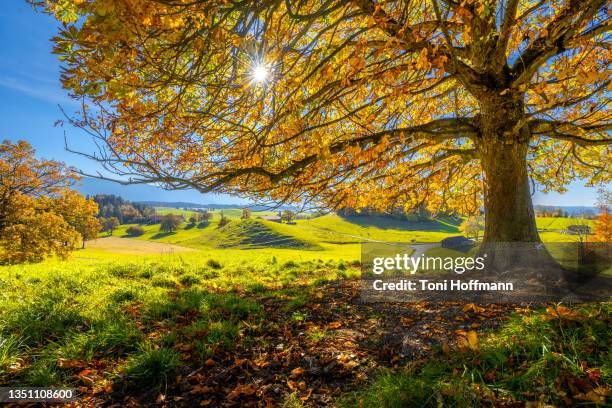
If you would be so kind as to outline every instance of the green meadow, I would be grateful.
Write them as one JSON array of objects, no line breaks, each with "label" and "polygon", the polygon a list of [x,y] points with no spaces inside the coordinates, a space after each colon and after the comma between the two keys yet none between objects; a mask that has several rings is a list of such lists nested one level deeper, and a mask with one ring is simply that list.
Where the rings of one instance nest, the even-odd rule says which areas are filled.
[{"label": "green meadow", "polygon": [[[559,384],[559,377],[568,382],[588,381],[583,403],[604,400],[612,371],[609,358],[609,311],[605,305],[580,309],[579,315],[550,317],[550,309],[508,306],[490,311],[477,307],[471,312],[452,305],[359,305],[358,290],[360,242],[436,242],[459,233],[460,219],[435,219],[423,221],[399,221],[381,217],[344,217],[332,214],[296,220],[295,224],[284,224],[258,219],[258,212],[247,220],[240,220],[241,210],[223,212],[231,221],[221,227],[217,210],[209,223],[194,225],[185,223],[172,233],[160,233],[158,225],[144,226],[144,235],[134,238],[127,237],[127,224],[114,231],[113,237],[100,237],[65,261],[50,259],[40,264],[9,266],[0,268],[0,384],[11,385],[73,387],[84,401],[97,405],[134,398],[144,404],[167,400],[178,406],[255,403],[259,398],[283,407],[344,406],[475,406],[493,396],[508,403],[533,401],[536,390],[547,389],[543,402],[554,404],[567,402],[562,394],[570,385]],[[395,326],[403,327],[428,360],[402,354],[399,360],[390,360],[384,350],[401,339]],[[537,219],[544,239],[578,239],[560,231],[580,220],[562,219]],[[462,350],[459,339],[466,324],[478,332],[479,350]],[[431,254],[449,254],[448,250],[433,247]],[[157,212],[178,213],[174,210],[165,209]],[[223,387],[214,378],[224,378]]]}]

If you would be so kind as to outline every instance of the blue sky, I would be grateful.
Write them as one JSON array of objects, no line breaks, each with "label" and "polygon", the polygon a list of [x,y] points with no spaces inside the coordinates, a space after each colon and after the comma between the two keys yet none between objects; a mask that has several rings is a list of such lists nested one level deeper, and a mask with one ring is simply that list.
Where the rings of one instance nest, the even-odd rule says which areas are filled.
[{"label": "blue sky", "polygon": [[[64,131],[66,131],[70,146],[78,151],[93,152],[94,148],[88,136],[75,129],[54,127],[54,123],[62,117],[58,104],[70,113],[79,107],[60,86],[59,79],[60,68],[56,56],[51,53],[52,47],[51,38],[56,34],[56,25],[51,17],[34,11],[24,0],[4,0],[0,18],[0,76],[0,140],[7,139],[13,140],[24,139],[31,143],[41,157],[60,160],[90,173],[95,173],[99,168],[98,164],[64,150]],[[82,188],[83,193],[110,193],[119,194],[131,200],[186,201],[201,203],[243,203],[239,199],[225,195],[201,194],[195,191],[166,191],[153,186],[123,186],[110,183],[89,183]],[[545,194],[537,192],[534,198],[534,204],[580,206],[592,206],[596,200],[596,189],[584,187],[584,182],[573,182],[565,194]]]}]

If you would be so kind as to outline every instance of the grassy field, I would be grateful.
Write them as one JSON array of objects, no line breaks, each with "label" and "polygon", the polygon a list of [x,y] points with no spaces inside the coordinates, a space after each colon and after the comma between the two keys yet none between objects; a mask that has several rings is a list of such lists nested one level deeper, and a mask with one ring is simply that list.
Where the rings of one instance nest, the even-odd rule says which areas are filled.
[{"label": "grassy field", "polygon": [[[224,212],[232,221],[220,227],[218,214],[207,225],[182,225],[177,232],[162,234],[158,225],[144,226],[145,234],[136,238],[126,238],[126,224],[114,232],[114,236],[90,242],[68,261],[49,260],[39,264],[0,267],[0,385],[69,386],[78,389],[84,402],[96,405],[122,401],[128,395],[146,404],[167,399],[173,406],[210,406],[252,404],[261,401],[285,407],[330,406],[439,406],[441,402],[455,406],[476,406],[492,396],[509,404],[540,399],[541,403],[558,404],[605,400],[612,372],[607,355],[609,310],[606,305],[547,320],[550,311],[510,307],[466,311],[455,304],[412,304],[373,306],[360,303],[358,286],[360,241],[435,242],[458,233],[458,220],[399,222],[380,217],[343,217],[332,215],[302,220],[290,225],[254,219],[239,220],[240,212]],[[538,219],[544,237],[576,239],[557,230],[573,224],[574,220]],[[461,351],[461,337],[467,328],[478,333],[482,351]],[[452,251],[432,247],[428,255],[455,256]],[[573,391],[577,383],[582,384],[582,397]],[[414,344],[414,351],[405,351],[406,344]]]},{"label": "grassy field", "polygon": [[[344,217],[333,214],[307,219],[301,219],[292,224],[279,223],[258,219],[262,215],[268,215],[273,212],[255,212],[250,220],[240,220],[241,210],[234,210],[223,210],[226,217],[230,219],[229,225],[219,227],[219,211],[215,211],[212,220],[208,223],[195,225],[183,223],[177,231],[170,233],[160,233],[158,225],[142,226],[146,233],[136,239],[160,243],[177,245],[202,250],[214,251],[219,249],[230,248],[246,250],[267,249],[272,251],[292,249],[318,252],[325,258],[346,259],[359,259],[359,242],[401,242],[405,243],[418,242],[424,243],[437,242],[445,238],[461,234],[458,227],[461,220],[443,219],[410,222],[382,217]],[[578,240],[578,236],[560,232],[570,225],[578,225],[582,222],[592,226],[594,221],[588,220],[553,218],[537,218],[537,223],[541,231],[540,235],[545,242],[574,242]],[[127,223],[114,232],[114,236],[127,237],[126,229],[131,226]],[[178,214],[181,210],[158,208],[158,212]],[[92,245],[97,249],[103,250],[104,245]],[[309,260],[312,254],[303,254]]]}]

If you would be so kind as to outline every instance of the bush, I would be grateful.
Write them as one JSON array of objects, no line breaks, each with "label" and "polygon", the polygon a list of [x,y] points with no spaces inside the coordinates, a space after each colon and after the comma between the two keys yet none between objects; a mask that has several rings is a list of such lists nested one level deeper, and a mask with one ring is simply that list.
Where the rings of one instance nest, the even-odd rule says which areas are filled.
[{"label": "bush", "polygon": [[217,260],[213,259],[209,259],[206,264],[208,266],[214,269],[221,269],[222,267],[222,266]]},{"label": "bush", "polygon": [[145,232],[143,228],[139,226],[132,226],[128,228],[127,227],[126,233],[127,231],[127,235],[134,237],[140,236],[144,234],[144,232]]}]

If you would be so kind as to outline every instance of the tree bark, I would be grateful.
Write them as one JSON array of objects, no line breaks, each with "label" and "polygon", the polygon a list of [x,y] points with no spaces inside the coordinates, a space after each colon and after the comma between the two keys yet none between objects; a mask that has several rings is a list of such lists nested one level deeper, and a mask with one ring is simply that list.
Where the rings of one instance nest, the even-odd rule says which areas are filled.
[{"label": "tree bark", "polygon": [[489,270],[503,273],[520,269],[529,274],[539,274],[544,271],[558,268],[558,264],[550,255],[541,241],[537,230],[531,195],[527,162],[527,155],[531,134],[524,118],[524,106],[520,100],[501,98],[496,94],[481,101],[482,116],[480,125],[481,139],[478,146],[484,180],[485,232],[480,250],[481,254],[487,253],[488,257],[487,265]]},{"label": "tree bark", "polygon": [[526,158],[528,145],[525,143],[497,141],[486,143],[481,150],[481,160],[485,178],[485,229],[483,242],[487,243],[500,242],[541,242],[537,230],[531,197]]}]

